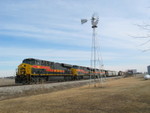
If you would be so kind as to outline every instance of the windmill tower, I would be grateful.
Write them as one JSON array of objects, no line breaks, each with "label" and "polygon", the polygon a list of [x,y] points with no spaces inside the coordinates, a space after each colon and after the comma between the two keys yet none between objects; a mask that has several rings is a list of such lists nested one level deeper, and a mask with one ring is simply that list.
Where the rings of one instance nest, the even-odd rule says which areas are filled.
[{"label": "windmill tower", "polygon": [[[97,74],[96,76],[97,68],[97,67],[101,67],[96,65],[100,63],[98,63],[99,61],[99,56],[97,55],[100,55],[96,52],[98,52],[98,45],[95,43],[97,42],[96,35],[96,28],[98,27],[99,17],[95,14],[93,14],[91,20],[90,18],[93,31],[92,36],[92,40],[91,55],[91,69],[93,69],[92,72],[92,76],[90,72],[90,85],[91,83],[91,79],[94,78],[94,85],[96,88],[96,82]],[[85,19],[81,19],[81,24],[83,24],[87,22],[89,20]],[[98,78],[99,80],[99,75]]]}]

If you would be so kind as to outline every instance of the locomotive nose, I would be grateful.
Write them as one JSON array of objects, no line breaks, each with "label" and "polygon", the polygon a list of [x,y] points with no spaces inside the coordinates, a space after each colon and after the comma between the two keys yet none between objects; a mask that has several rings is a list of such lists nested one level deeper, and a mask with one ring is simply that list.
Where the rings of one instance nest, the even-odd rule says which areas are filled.
[{"label": "locomotive nose", "polygon": [[25,75],[26,73],[25,68],[21,68],[20,71],[22,75]]},{"label": "locomotive nose", "polygon": [[18,68],[18,72],[20,73],[17,74],[22,75],[26,75],[26,65],[25,64],[21,64]]}]

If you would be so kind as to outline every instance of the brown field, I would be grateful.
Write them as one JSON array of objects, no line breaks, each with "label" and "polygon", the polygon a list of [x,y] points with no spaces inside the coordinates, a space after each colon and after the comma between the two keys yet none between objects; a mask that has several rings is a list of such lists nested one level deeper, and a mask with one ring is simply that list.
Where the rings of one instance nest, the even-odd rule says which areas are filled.
[{"label": "brown field", "polygon": [[9,85],[14,85],[15,83],[15,79],[4,78],[0,78],[0,86]]},{"label": "brown field", "polygon": [[131,77],[129,78],[125,78],[119,79],[109,80],[105,83],[102,84],[104,85],[98,84],[96,88],[95,86],[94,88],[92,84],[89,88],[89,85],[84,86],[75,88],[62,90],[48,93],[31,96],[28,96],[10,99],[0,101],[0,113],[150,113],[150,80],[144,80],[143,78],[139,77]]}]

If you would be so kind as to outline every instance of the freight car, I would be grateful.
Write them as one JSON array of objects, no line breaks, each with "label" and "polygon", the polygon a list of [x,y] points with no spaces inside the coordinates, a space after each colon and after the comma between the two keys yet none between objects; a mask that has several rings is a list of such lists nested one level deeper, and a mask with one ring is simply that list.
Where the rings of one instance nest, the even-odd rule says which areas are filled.
[{"label": "freight car", "polygon": [[118,76],[118,72],[115,71],[105,70],[105,73],[106,77],[111,77]]},{"label": "freight car", "polygon": [[24,59],[23,61],[18,67],[16,74],[15,82],[18,83],[26,84],[35,83],[43,82],[56,81],[65,81],[76,80],[83,79],[98,78],[98,76],[103,76],[107,73],[109,73],[110,72],[105,70],[93,69],[88,67],[73,65],[62,63],[53,62],[42,60],[31,58],[26,58],[28,59]]}]

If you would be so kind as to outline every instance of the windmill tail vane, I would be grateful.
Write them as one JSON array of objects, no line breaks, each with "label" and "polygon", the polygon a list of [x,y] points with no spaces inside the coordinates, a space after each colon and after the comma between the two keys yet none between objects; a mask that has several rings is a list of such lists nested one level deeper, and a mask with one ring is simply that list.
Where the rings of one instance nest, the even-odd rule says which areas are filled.
[{"label": "windmill tail vane", "polygon": [[85,19],[81,19],[81,24],[83,24],[87,22],[89,20]]}]

